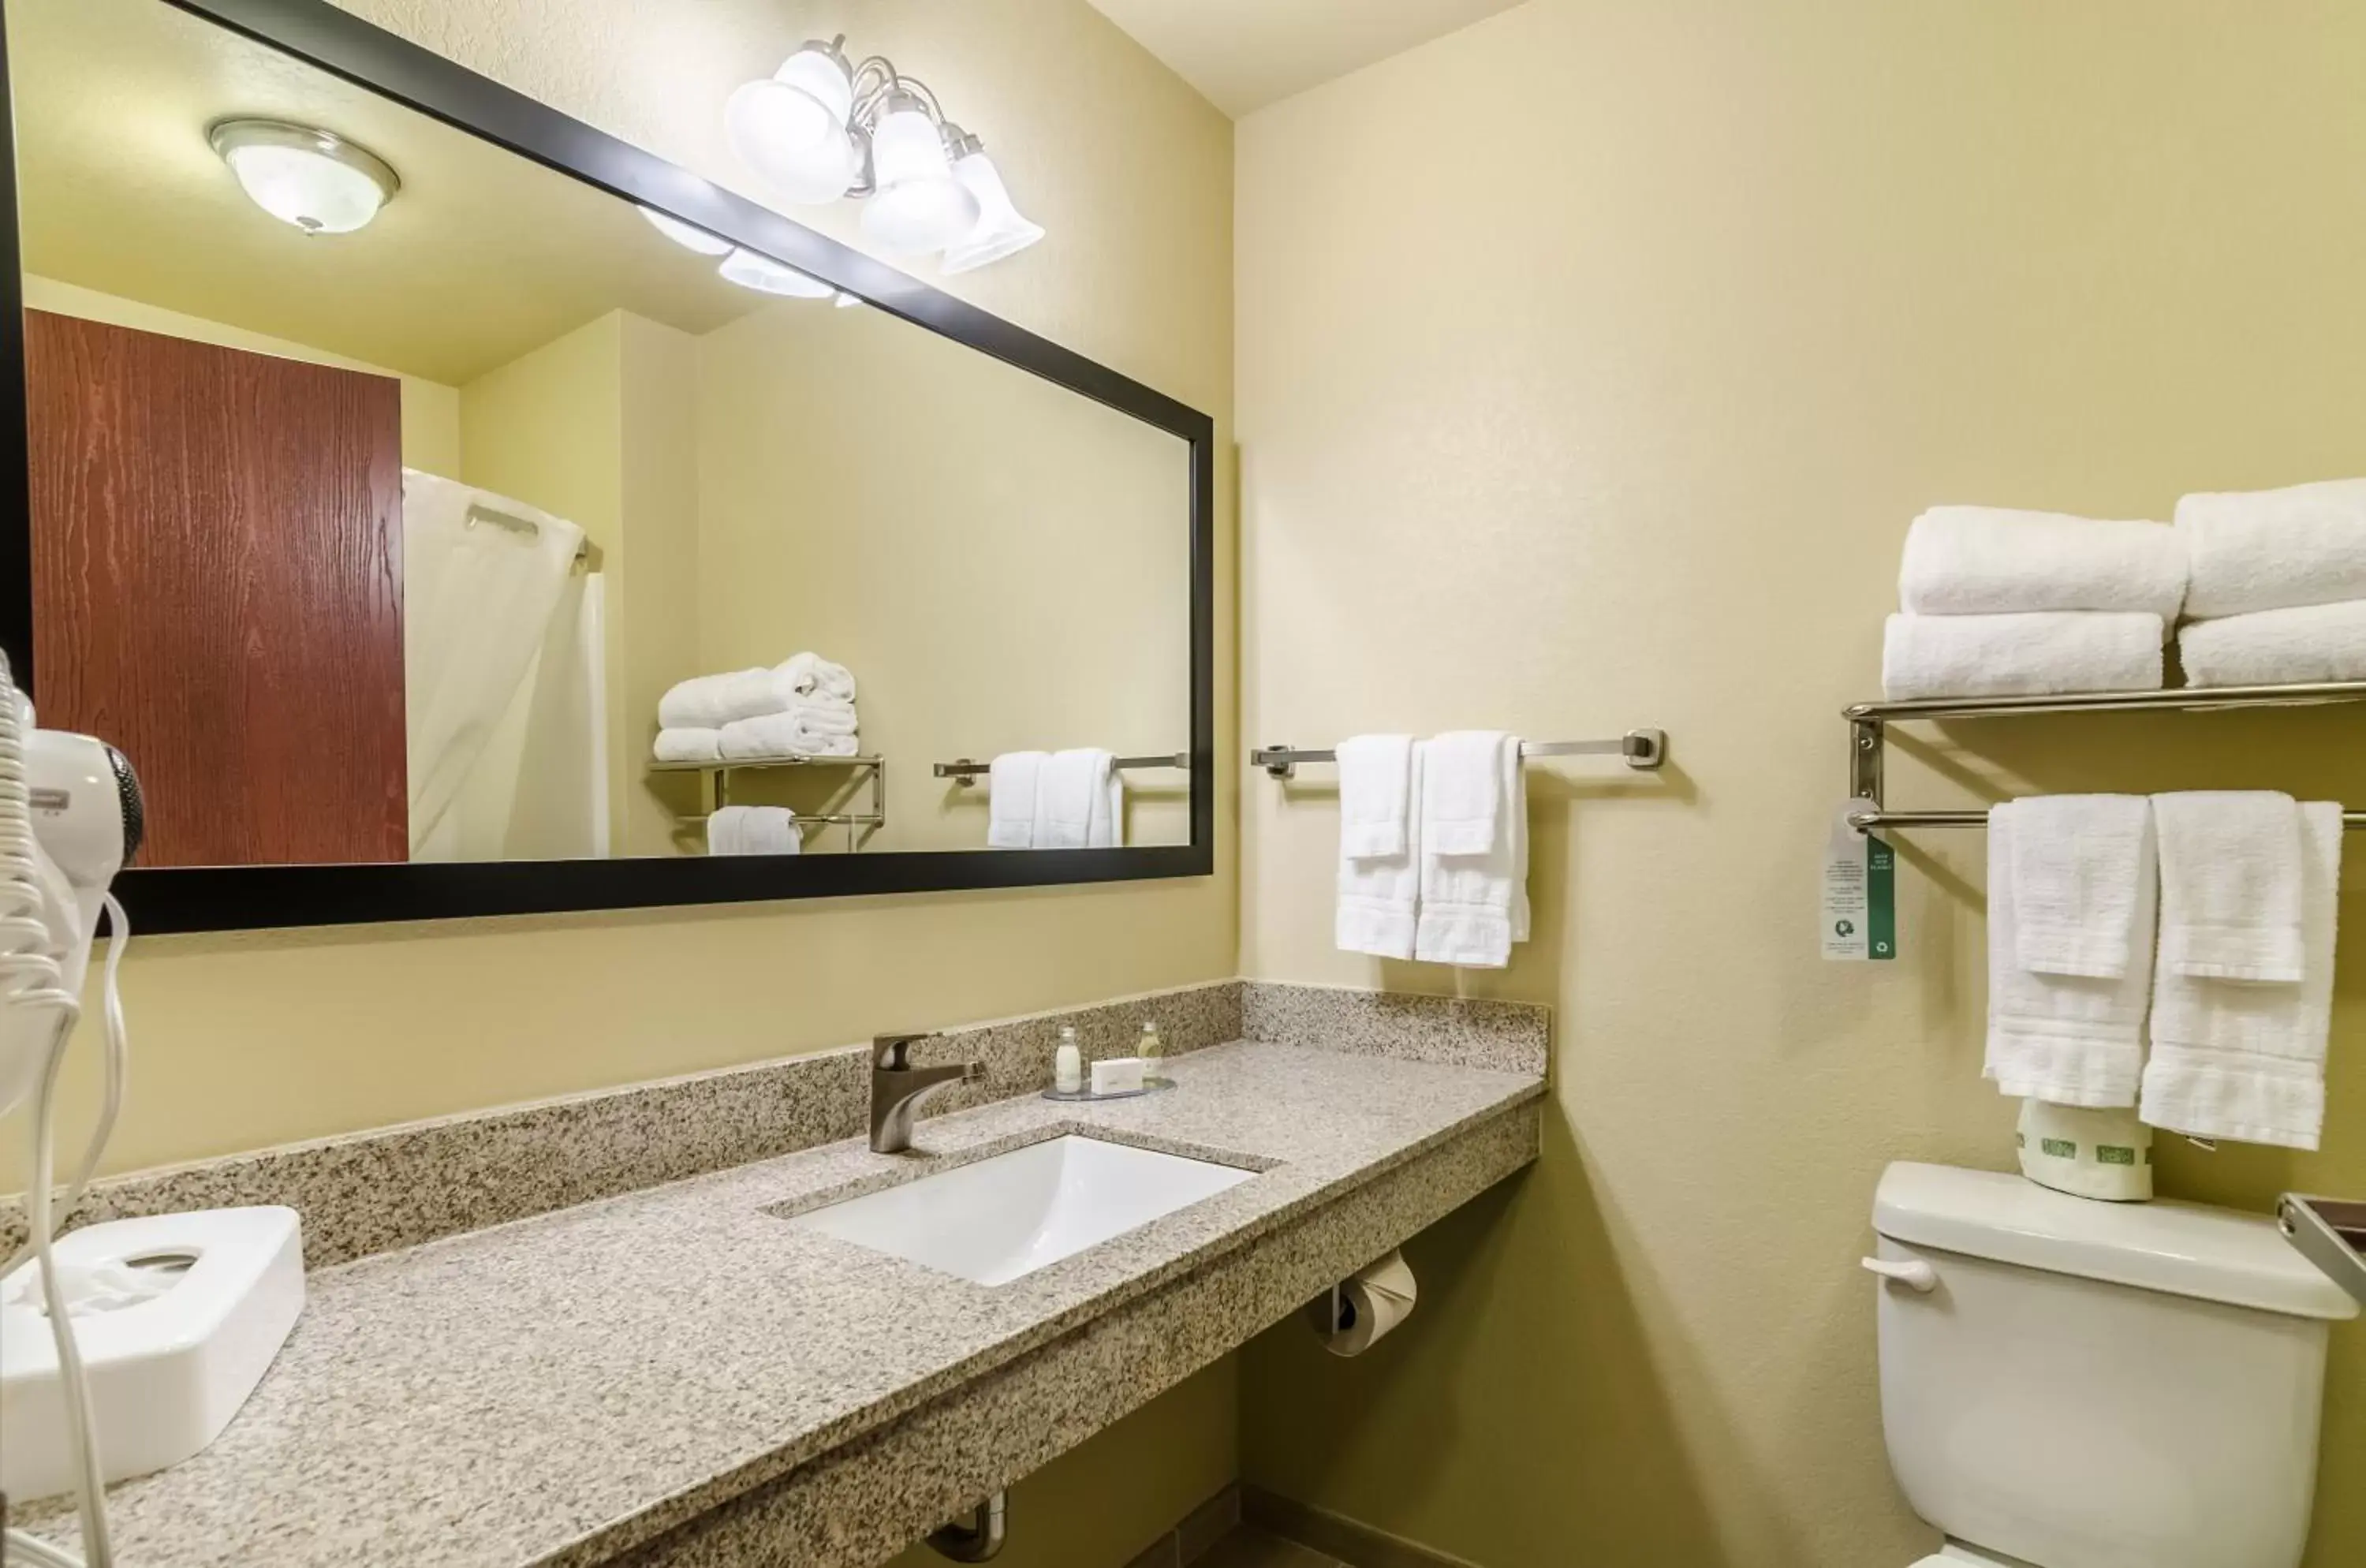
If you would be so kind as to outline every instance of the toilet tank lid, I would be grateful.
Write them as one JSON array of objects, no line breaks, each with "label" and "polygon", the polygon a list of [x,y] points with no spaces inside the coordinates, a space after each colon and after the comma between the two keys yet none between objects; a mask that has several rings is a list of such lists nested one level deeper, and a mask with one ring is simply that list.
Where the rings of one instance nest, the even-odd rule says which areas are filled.
[{"label": "toilet tank lid", "polygon": [[1874,1228],[1889,1239],[2025,1267],[2306,1318],[2338,1320],[2357,1317],[2360,1306],[2287,1243],[2270,1217],[2169,1201],[2115,1203],[2079,1198],[2042,1187],[2019,1175],[1902,1162],[1887,1167],[1876,1190]]}]

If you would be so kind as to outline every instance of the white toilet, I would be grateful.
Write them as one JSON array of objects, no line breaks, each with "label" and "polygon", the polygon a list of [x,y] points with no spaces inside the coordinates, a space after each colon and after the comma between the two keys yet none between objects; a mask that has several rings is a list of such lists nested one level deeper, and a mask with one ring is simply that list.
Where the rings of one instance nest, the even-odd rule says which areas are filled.
[{"label": "white toilet", "polygon": [[2330,1323],[2357,1316],[2358,1305],[2289,1246],[2270,1219],[2182,1203],[2109,1204],[2056,1193],[2017,1176],[1901,1162],[1886,1170],[1875,1203],[1880,1254],[1865,1266],[1883,1275],[1877,1327],[1883,1417],[1891,1466],[1916,1513],[1945,1533],[1946,1548],[1916,1568],[2295,1568],[2304,1553],[2316,1469],[2322,1390]]}]

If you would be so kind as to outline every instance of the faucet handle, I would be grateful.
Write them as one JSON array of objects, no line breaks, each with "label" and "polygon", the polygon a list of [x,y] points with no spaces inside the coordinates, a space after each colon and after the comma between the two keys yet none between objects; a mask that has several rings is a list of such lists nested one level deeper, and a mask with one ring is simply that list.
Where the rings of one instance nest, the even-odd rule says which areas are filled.
[{"label": "faucet handle", "polygon": [[909,1044],[939,1037],[937,1031],[914,1033],[893,1033],[874,1036],[873,1042],[874,1067],[883,1070],[901,1071],[908,1068],[907,1051]]}]

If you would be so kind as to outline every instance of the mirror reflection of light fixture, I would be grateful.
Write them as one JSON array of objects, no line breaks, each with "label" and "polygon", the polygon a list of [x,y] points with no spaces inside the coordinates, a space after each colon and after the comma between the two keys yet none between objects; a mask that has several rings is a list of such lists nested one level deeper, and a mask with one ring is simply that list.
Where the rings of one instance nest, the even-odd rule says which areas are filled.
[{"label": "mirror reflection of light fixture", "polygon": [[880,249],[900,256],[946,252],[946,271],[964,271],[997,261],[1042,240],[1044,231],[1020,216],[999,175],[976,141],[948,121],[933,92],[881,56],[850,64],[842,38],[803,44],[771,77],[741,85],[725,106],[727,129],[735,150],[774,193],[794,205],[817,205],[850,196],[865,199],[862,231]]},{"label": "mirror reflection of light fixture", "polygon": [[702,255],[718,256],[728,254],[736,248],[731,242],[669,215],[646,207],[637,209],[657,231],[676,243]]},{"label": "mirror reflection of light fixture", "polygon": [[736,285],[767,294],[794,299],[831,299],[840,292],[832,286],[794,268],[744,248],[734,248],[720,265],[720,276]]},{"label": "mirror reflection of light fixture", "polygon": [[229,166],[248,197],[267,212],[310,234],[351,232],[366,225],[400,189],[400,180],[391,166],[367,149],[324,130],[265,118],[231,118],[208,128],[208,143]]}]

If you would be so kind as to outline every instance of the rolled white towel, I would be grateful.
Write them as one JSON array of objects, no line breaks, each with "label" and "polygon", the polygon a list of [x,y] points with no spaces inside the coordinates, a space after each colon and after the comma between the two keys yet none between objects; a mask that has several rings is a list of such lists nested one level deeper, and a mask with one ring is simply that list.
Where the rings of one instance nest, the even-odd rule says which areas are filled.
[{"label": "rolled white towel", "polygon": [[1909,528],[1899,579],[1900,608],[1915,615],[1977,615],[2079,611],[2143,613],[2174,620],[2186,596],[2188,569],[2183,539],[2176,529],[2157,522],[2092,520],[2061,514],[1969,506],[1940,506],[1925,511]]},{"label": "rolled white towel", "polygon": [[1885,694],[1890,700],[2159,689],[2163,683],[2164,621],[2150,614],[2062,612],[1989,615],[1891,615],[1887,624],[1883,671]]},{"label": "rolled white towel", "polygon": [[2366,598],[2366,478],[2310,483],[2266,491],[2188,495],[2178,503],[2175,525],[2187,540],[2191,580],[2186,613],[2197,618],[2215,618]]},{"label": "rolled white towel", "polygon": [[851,704],[857,697],[856,682],[849,669],[810,651],[797,653],[775,668],[773,673],[779,690],[793,697],[824,697]]},{"label": "rolled white towel", "polygon": [[759,668],[727,673],[697,677],[678,683],[666,693],[659,704],[659,722],[662,728],[719,728],[736,720],[775,711],[782,705],[774,696],[772,671]]},{"label": "rolled white towel", "polygon": [[662,728],[656,738],[653,748],[654,759],[659,761],[678,763],[715,761],[721,758],[721,729],[707,728]]},{"label": "rolled white towel", "polygon": [[2201,687],[2366,681],[2366,599],[2334,604],[2264,611],[2191,623],[2180,629],[2178,646],[2188,685]]},{"label": "rolled white towel", "polygon": [[751,759],[777,756],[852,756],[860,750],[851,707],[842,713],[808,705],[786,713],[770,714],[736,721],[723,728],[720,745],[726,759]]}]

